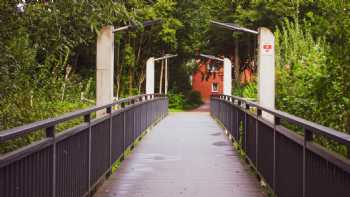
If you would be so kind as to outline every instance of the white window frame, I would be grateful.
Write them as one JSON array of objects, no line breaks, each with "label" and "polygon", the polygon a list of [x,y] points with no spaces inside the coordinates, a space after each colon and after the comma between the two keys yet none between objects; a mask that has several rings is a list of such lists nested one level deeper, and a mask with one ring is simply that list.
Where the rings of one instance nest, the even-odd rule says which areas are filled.
[{"label": "white window frame", "polygon": [[[212,83],[212,92],[216,93],[219,92],[219,84],[217,83]],[[216,91],[214,88],[214,84],[216,84]]]}]

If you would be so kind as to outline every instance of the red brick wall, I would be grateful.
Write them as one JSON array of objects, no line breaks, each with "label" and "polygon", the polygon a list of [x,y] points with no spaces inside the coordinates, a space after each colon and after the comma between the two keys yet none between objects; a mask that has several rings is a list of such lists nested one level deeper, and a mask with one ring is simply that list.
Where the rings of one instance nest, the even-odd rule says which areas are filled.
[{"label": "red brick wall", "polygon": [[[192,90],[200,92],[201,95],[204,102],[209,100],[211,95],[214,94],[222,94],[223,92],[223,70],[222,68],[214,74],[210,75],[209,79],[207,81],[204,76],[204,80],[203,78],[203,74],[202,73],[208,74],[207,67],[207,65],[201,63],[198,68],[196,72],[192,75]],[[218,92],[212,92],[212,84],[217,82],[218,86]]]}]

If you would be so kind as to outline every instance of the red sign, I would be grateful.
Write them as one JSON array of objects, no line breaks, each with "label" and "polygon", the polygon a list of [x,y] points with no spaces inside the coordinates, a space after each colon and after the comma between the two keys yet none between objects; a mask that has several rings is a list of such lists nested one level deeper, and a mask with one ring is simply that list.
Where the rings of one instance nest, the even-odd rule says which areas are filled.
[{"label": "red sign", "polygon": [[263,52],[266,54],[270,54],[272,51],[273,45],[269,43],[265,44],[263,44]]},{"label": "red sign", "polygon": [[263,47],[265,50],[269,50],[272,49],[272,45],[270,44],[267,44],[263,45]]}]

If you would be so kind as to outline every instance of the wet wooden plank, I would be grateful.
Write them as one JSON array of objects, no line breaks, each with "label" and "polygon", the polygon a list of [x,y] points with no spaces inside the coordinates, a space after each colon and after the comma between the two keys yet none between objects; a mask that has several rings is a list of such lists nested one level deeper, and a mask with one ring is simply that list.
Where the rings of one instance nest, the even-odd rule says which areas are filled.
[{"label": "wet wooden plank", "polygon": [[264,196],[256,178],[250,173],[248,168],[245,163],[240,160],[239,155],[235,152],[223,131],[209,115],[208,113],[188,112],[171,114],[156,126],[142,141],[136,148],[132,154],[122,163],[121,168],[107,180],[98,191],[95,196],[100,197],[173,197],[177,196],[192,197],[211,197],[215,196],[220,197],[251,197]]}]

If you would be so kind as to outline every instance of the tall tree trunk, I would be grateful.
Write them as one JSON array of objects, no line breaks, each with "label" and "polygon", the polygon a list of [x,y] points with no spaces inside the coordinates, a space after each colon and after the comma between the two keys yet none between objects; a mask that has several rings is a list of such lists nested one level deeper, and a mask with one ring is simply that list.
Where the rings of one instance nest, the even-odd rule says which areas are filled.
[{"label": "tall tree trunk", "polygon": [[238,84],[240,80],[239,78],[240,70],[239,50],[239,42],[237,37],[235,40],[235,48],[234,52],[235,52],[234,62],[235,60],[234,64],[235,68],[234,66],[235,74],[235,80]]},{"label": "tall tree trunk", "polygon": [[64,101],[66,89],[66,84],[69,80],[69,77],[72,70],[72,66],[68,64],[65,69],[65,75],[63,83],[61,97],[61,101]]},{"label": "tall tree trunk", "polygon": [[133,71],[132,73],[133,69],[131,66],[129,69],[129,96],[133,95],[132,94],[133,82]]},{"label": "tall tree trunk", "polygon": [[116,80],[115,78],[116,82],[116,98],[119,99],[120,91],[120,83],[121,79],[120,81],[122,70],[122,65],[120,63],[120,47],[121,44],[120,41],[117,47],[116,62]]},{"label": "tall tree trunk", "polygon": [[[162,60],[161,63],[161,68],[160,72],[161,70],[160,76],[159,91],[160,95],[162,93],[163,83],[163,78],[164,64],[164,60]],[[164,49],[161,54],[162,54],[163,57],[165,53]]]},{"label": "tall tree trunk", "polygon": [[143,82],[144,84],[145,79],[146,75],[145,77],[145,72],[141,72],[139,79],[138,92],[138,94],[141,94],[142,88]]},{"label": "tall tree trunk", "polygon": [[144,38],[144,33],[141,33],[139,45],[137,54],[136,61],[135,61],[137,64],[140,63],[142,51],[143,44]]},{"label": "tall tree trunk", "polygon": [[168,92],[168,59],[165,59],[165,70],[164,68],[165,72],[165,89],[164,93],[167,94]]},{"label": "tall tree trunk", "polygon": [[160,95],[162,93],[163,81],[163,76],[164,64],[164,60],[161,60],[161,65],[160,76],[159,91]]},{"label": "tall tree trunk", "polygon": [[142,89],[142,85],[144,81],[145,77],[145,70],[146,68],[144,63],[143,65],[141,58],[143,50],[144,34],[143,32],[142,32],[140,37],[138,49],[137,53],[136,60],[137,65],[141,65],[139,67],[141,70],[142,71],[137,73],[141,73],[137,76],[138,80],[138,94],[141,94]]}]

